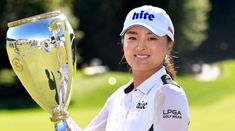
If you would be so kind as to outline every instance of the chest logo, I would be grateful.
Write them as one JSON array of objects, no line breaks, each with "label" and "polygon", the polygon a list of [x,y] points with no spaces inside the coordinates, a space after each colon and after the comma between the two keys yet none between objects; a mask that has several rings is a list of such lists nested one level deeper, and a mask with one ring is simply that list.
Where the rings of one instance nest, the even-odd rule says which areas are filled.
[{"label": "chest logo", "polygon": [[182,117],[182,115],[180,110],[172,109],[166,109],[168,110],[163,110],[163,118],[176,118],[181,119]]},{"label": "chest logo", "polygon": [[145,109],[147,107],[145,107],[147,104],[147,102],[141,101],[143,102],[139,102],[136,106],[137,109]]}]

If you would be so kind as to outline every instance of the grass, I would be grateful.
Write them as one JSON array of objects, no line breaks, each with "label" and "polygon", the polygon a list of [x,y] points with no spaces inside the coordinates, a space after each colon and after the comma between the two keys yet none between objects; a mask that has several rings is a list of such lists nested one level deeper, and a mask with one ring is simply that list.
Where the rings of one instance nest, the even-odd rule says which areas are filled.
[{"label": "grass", "polygon": [[[0,122],[0,130],[9,131],[13,131],[17,130],[22,131],[47,131],[54,130],[53,127],[54,126],[52,122],[49,119],[50,115],[46,112],[39,108],[37,108],[35,109],[16,110],[14,111],[1,111],[0,114],[1,117]],[[98,113],[99,109],[97,108],[84,108],[78,109],[73,108],[69,110],[69,111],[72,117],[72,119],[82,127],[86,127],[85,126],[94,116],[94,115]]]},{"label": "grass", "polygon": [[[179,76],[176,81],[183,87],[188,97],[190,107],[191,123],[188,131],[235,131],[234,117],[235,119],[235,97],[234,93],[235,89],[234,86],[235,62],[234,60],[227,60],[222,63],[223,67],[223,74],[218,80],[209,82],[199,82],[193,79],[193,76],[185,75],[187,76]],[[123,84],[130,80],[130,74],[117,72],[110,72],[103,75],[99,75],[91,77],[87,77],[83,76],[79,73],[76,78],[76,81],[72,101],[68,111],[69,111],[71,115],[75,122],[79,124],[81,127],[85,127],[95,116],[100,110],[105,101],[111,93]],[[51,123],[49,119],[50,115],[46,112],[38,108],[30,108],[32,109],[14,110],[0,110],[0,130],[12,131],[16,130],[23,131],[28,131],[32,130],[36,131],[47,130],[53,130],[53,123]],[[108,82],[109,79],[115,77],[118,82],[114,85],[110,85]]]},{"label": "grass", "polygon": [[190,108],[191,116],[191,122],[190,126],[189,131],[234,131],[235,129],[234,119],[235,117],[235,96],[229,96],[227,97],[222,99],[214,103],[204,107],[192,107]]},{"label": "grass", "polygon": [[191,106],[198,106],[202,107],[212,103],[217,102],[217,100],[223,99],[225,97],[232,95],[234,95],[235,88],[233,83],[235,76],[234,77],[235,71],[235,61],[233,60],[228,60],[218,64],[222,64],[222,68],[223,70],[222,74],[219,78],[219,79],[215,81],[204,82],[196,81],[197,80],[193,79],[192,80],[193,76],[186,76],[178,77],[178,82],[184,89],[187,94],[188,98],[189,98],[189,102]]},{"label": "grass", "polygon": [[[76,82],[74,86],[72,102],[73,106],[84,107],[92,107],[96,106],[101,107],[109,96],[119,87],[125,83],[127,83],[131,78],[130,74],[118,72],[110,72],[106,74],[89,77],[83,76],[82,77],[80,73],[79,72],[76,78]],[[110,85],[108,80],[113,78],[117,79],[116,80],[116,84],[114,85]]]}]

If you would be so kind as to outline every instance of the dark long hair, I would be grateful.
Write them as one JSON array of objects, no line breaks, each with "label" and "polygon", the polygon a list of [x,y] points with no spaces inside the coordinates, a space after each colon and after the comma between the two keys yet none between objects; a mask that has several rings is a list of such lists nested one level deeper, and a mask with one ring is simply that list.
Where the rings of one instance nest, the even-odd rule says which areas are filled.
[{"label": "dark long hair", "polygon": [[[164,60],[163,63],[163,64],[166,68],[167,73],[170,75],[173,80],[175,80],[176,76],[176,70],[175,70],[173,58],[171,54],[172,52],[172,48],[167,55],[166,55]],[[173,41],[171,40],[170,37],[167,36],[167,42],[169,43]]]}]

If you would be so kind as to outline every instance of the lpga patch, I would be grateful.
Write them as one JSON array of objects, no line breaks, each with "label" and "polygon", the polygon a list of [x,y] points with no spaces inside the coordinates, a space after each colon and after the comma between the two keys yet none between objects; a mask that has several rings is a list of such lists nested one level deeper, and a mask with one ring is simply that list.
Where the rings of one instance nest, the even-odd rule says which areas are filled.
[{"label": "lpga patch", "polygon": [[182,117],[182,115],[180,110],[172,109],[167,109],[165,110],[164,108],[163,113],[163,118],[172,118],[181,119]]}]

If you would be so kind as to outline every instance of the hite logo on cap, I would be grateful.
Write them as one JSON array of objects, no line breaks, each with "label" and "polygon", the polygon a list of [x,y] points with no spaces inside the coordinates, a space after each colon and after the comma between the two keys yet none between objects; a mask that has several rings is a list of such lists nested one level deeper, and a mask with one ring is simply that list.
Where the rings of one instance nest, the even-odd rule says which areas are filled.
[{"label": "hite logo on cap", "polygon": [[133,17],[132,15],[132,20],[137,19],[147,19],[151,21],[153,21],[153,18],[155,18],[153,14],[150,14],[147,12],[144,13],[144,11],[139,12],[141,13],[134,12]]}]

